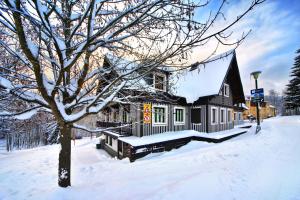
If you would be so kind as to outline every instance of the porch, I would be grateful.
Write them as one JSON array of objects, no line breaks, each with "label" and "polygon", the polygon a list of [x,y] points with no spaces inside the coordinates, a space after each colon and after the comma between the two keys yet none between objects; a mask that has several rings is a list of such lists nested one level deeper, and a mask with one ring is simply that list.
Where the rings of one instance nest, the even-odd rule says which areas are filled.
[{"label": "porch", "polygon": [[168,132],[160,134],[148,136],[140,137],[133,136],[127,137],[119,137],[118,140],[123,143],[123,148],[124,146],[122,157],[128,157],[130,160],[132,162],[149,154],[157,152],[170,151],[171,149],[178,148],[188,143],[193,140],[198,141],[208,142],[215,143],[220,143],[243,134],[247,132],[251,125],[244,127],[240,127],[229,130],[221,131],[209,134],[192,130],[188,130],[172,132]]},{"label": "porch", "polygon": [[116,122],[96,121],[96,125],[98,128],[102,128],[110,131],[122,136],[132,136],[132,123]]}]

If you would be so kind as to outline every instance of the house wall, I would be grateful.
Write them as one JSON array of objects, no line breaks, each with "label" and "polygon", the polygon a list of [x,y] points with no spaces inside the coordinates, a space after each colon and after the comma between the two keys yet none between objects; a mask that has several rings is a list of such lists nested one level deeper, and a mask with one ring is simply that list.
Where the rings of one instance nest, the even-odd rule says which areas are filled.
[{"label": "house wall", "polygon": [[[99,116],[96,114],[91,114],[93,115],[89,115],[83,118],[77,122],[76,123],[76,124],[87,127],[87,128],[91,130],[96,129],[96,121],[99,120]],[[72,129],[72,133],[76,135],[77,136],[90,136],[91,134],[92,133],[83,130],[77,129]]]},{"label": "house wall", "polygon": [[[117,157],[118,155],[117,150],[118,152],[118,139],[116,138],[114,138],[108,135],[108,140],[107,144],[105,141],[102,145],[103,145],[102,148],[109,154],[113,157]],[[112,145],[109,144],[109,139],[111,138],[112,140]],[[105,140],[106,136],[107,135],[102,135],[102,139]]]},{"label": "house wall", "polygon": [[[260,117],[261,119],[265,119],[267,118],[276,116],[276,108],[275,108],[268,102],[264,102],[265,105],[259,107],[260,111]],[[246,105],[249,109],[244,111],[243,113],[243,117],[244,119],[248,119],[248,116],[252,115],[253,116],[256,118],[257,115],[256,110],[256,104],[254,107],[251,103],[250,100],[246,100]]]},{"label": "house wall", "polygon": [[136,136],[141,137],[140,132],[140,124],[142,121],[142,104],[140,103],[130,104],[130,119],[132,122],[132,135]]},{"label": "house wall", "polygon": [[[227,117],[227,112],[229,108],[233,113],[233,109],[227,107],[223,107],[212,105],[208,105],[208,131],[206,132],[214,132],[226,130],[234,128],[233,117],[230,123],[228,122]],[[212,124],[211,120],[212,114],[212,107],[216,107],[217,109],[218,117],[217,115],[218,122],[216,124]],[[224,108],[225,110],[225,123],[223,124],[220,123],[221,117],[221,108]]]},{"label": "house wall", "polygon": [[[190,125],[189,129],[190,129],[201,132],[205,132],[207,131],[206,126],[207,121],[206,116],[206,107],[208,106],[204,105],[198,105],[200,106],[195,106],[189,107],[189,119]],[[199,124],[191,123],[191,109],[196,108],[198,108],[201,107],[201,123]]]},{"label": "house wall", "polygon": [[[133,135],[140,137],[145,136],[171,131],[175,131],[186,130],[190,127],[189,122],[189,108],[186,106],[181,106],[168,104],[164,104],[152,103],[152,109],[154,105],[159,105],[166,106],[167,108],[167,124],[165,125],[154,125],[153,122],[150,124],[143,124],[143,104],[141,103],[139,104],[135,104],[133,109],[131,109],[131,115],[133,123],[132,130]],[[175,113],[174,112],[174,107],[181,107],[185,108],[185,121],[183,125],[175,125],[174,122]],[[148,102],[143,102],[146,103],[150,103]]]},{"label": "house wall", "polygon": [[235,119],[233,114],[232,119],[234,119],[234,125],[239,125],[244,124],[243,116],[243,112],[239,111],[235,111],[234,113],[236,113],[236,117]]}]

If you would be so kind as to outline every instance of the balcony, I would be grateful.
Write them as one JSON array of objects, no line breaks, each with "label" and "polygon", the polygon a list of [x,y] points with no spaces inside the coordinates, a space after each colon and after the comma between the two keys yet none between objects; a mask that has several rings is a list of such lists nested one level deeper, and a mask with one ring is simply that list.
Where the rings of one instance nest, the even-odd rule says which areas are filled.
[{"label": "balcony", "polygon": [[132,123],[115,122],[111,122],[97,121],[96,124],[96,126],[100,128],[104,128],[111,131],[123,136],[131,136],[132,134]]}]

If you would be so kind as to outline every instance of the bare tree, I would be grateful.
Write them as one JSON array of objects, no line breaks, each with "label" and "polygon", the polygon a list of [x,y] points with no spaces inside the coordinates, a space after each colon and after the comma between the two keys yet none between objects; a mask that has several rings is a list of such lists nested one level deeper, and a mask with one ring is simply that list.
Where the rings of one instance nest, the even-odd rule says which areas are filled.
[{"label": "bare tree", "polygon": [[[0,2],[1,48],[18,59],[22,67],[19,71],[9,66],[4,66],[9,73],[0,75],[0,85],[9,93],[35,105],[21,111],[22,114],[36,110],[42,110],[53,114],[60,128],[60,136],[61,150],[59,154],[59,172],[58,184],[62,187],[70,186],[71,141],[71,127],[77,127],[76,122],[90,114],[99,113],[110,101],[117,99],[121,101],[127,98],[118,95],[122,89],[130,87],[146,74],[163,64],[167,66],[181,66],[187,62],[188,54],[194,46],[204,46],[211,40],[215,40],[222,45],[238,45],[248,34],[242,34],[239,40],[232,43],[230,39],[230,29],[244,16],[265,0],[251,0],[248,9],[241,11],[233,21],[226,21],[223,12],[226,0],[221,1],[218,7],[205,19],[195,20],[194,15],[196,10],[209,12],[209,1],[197,3],[185,0],[69,0],[4,0]],[[102,68],[101,62],[107,52],[109,52],[120,57],[127,57],[137,65],[121,65],[113,69],[120,72],[118,76],[112,77],[99,89],[98,85],[112,69]],[[214,29],[214,24],[220,20],[224,20],[223,27]]]}]

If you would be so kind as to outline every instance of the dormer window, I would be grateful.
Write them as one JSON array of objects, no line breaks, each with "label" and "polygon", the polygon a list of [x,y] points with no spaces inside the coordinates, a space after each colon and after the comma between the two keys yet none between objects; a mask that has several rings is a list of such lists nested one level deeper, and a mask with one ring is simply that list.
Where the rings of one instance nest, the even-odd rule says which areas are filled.
[{"label": "dormer window", "polygon": [[154,77],[154,85],[155,89],[163,91],[166,91],[166,76],[162,74],[156,74],[155,72]]},{"label": "dormer window", "polygon": [[228,84],[224,84],[224,96],[229,97],[229,85]]}]

